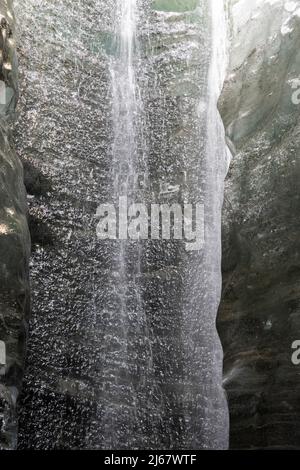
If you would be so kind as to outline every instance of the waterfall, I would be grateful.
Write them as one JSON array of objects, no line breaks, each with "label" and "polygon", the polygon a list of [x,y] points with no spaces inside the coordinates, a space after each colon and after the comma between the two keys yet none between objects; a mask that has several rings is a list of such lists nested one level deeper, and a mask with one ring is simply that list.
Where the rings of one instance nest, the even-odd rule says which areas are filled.
[{"label": "waterfall", "polygon": [[[113,246],[115,257],[110,274],[114,292],[114,298],[111,322],[106,326],[105,347],[107,351],[103,369],[108,368],[111,373],[110,378],[112,393],[108,394],[107,404],[104,405],[100,426],[103,437],[102,446],[109,448],[129,446],[129,439],[141,446],[145,437],[143,431],[138,431],[143,425],[143,415],[146,411],[145,397],[141,397],[139,390],[140,384],[144,387],[150,376],[152,356],[148,327],[143,305],[142,292],[140,283],[142,248],[140,241],[130,242],[127,233],[123,233],[121,227],[118,227],[118,239]],[[112,199],[117,207],[120,201],[126,199],[125,212],[119,215],[127,223],[127,205],[135,203],[140,194],[136,185],[140,170],[142,125],[141,114],[143,107],[137,74],[139,67],[139,48],[137,34],[139,15],[137,0],[118,0],[116,4],[113,54],[109,61],[109,70],[111,81],[112,131],[113,138],[111,170],[113,181]],[[119,343],[119,350],[114,351],[112,359],[110,351],[113,342]],[[148,406],[152,401],[148,396]]]},{"label": "waterfall", "polygon": [[[135,164],[137,156],[137,136],[136,125],[139,107],[134,56],[136,48],[136,38],[137,4],[136,0],[118,0],[116,6],[116,22],[114,44],[115,42],[115,56],[111,58],[110,65],[112,96],[112,124],[113,134],[112,167],[114,182],[114,191],[113,198],[116,204],[119,197],[129,197],[129,185],[136,173]],[[127,279],[127,241],[120,240],[120,250],[117,262],[120,276],[119,292],[120,306],[120,315],[123,319],[125,341],[127,345],[126,321],[127,323],[126,298],[128,288]]]},{"label": "waterfall", "polygon": [[[137,0],[118,0],[116,3],[116,19],[115,42],[116,56],[111,60],[110,69],[112,82],[113,112],[113,130],[114,134],[113,153],[113,163],[116,167],[116,191],[120,191],[118,177],[125,171],[128,176],[135,176],[134,162],[137,152],[136,125],[139,108],[138,92],[135,69],[134,56],[137,44],[136,32],[137,14]],[[125,184],[124,192],[127,196],[127,180]]]},{"label": "waterfall", "polygon": [[[212,0],[210,4],[211,18],[211,56],[208,76],[206,130],[207,135],[206,148],[206,179],[205,183],[206,195],[205,238],[209,241],[205,254],[204,266],[208,274],[206,288],[209,292],[209,284],[214,291],[207,310],[211,315],[211,321],[215,320],[217,315],[221,298],[222,281],[221,272],[222,244],[221,218],[224,190],[224,182],[229,166],[231,154],[226,144],[225,132],[223,123],[218,108],[218,103],[226,75],[228,60],[226,12],[226,0]],[[217,447],[226,449],[229,445],[229,416],[227,400],[222,386],[223,376],[223,352],[218,333],[215,328],[216,324],[212,323],[213,332],[212,337],[214,338],[211,343],[213,360],[210,366],[212,372],[215,389],[211,390],[210,397],[211,403],[219,403],[218,418],[216,422],[213,409],[208,412],[207,420],[209,421],[208,416],[212,413],[214,424],[215,441],[218,443]],[[213,445],[209,441],[208,448]],[[216,268],[211,269],[212,265]]]},{"label": "waterfall", "polygon": [[[212,30],[212,22],[222,17],[222,2],[195,1],[143,0],[95,0],[87,7],[82,1],[41,3],[41,8],[36,9],[35,0],[18,2],[18,15],[23,18],[20,33],[24,50],[21,66],[30,85],[22,88],[23,98],[35,108],[20,115],[19,142],[22,153],[53,181],[53,191],[31,199],[31,212],[47,219],[54,241],[48,246],[37,247],[33,254],[32,283],[35,301],[25,398],[22,404],[21,437],[23,447],[117,449],[179,449],[224,448],[227,444],[227,410],[222,387],[222,352],[215,325],[220,291],[220,223],[225,160],[224,134],[217,108],[220,62],[218,56],[221,34],[218,21]],[[108,203],[117,207],[120,197],[134,203],[177,205],[204,203],[206,244],[200,251],[187,252],[185,240],[163,239],[127,239],[126,234],[120,239],[97,239],[95,205]],[[32,18],[33,14],[37,47],[32,48]],[[140,174],[147,180],[146,188],[135,184]],[[45,34],[45,25],[55,21],[56,27]]]}]

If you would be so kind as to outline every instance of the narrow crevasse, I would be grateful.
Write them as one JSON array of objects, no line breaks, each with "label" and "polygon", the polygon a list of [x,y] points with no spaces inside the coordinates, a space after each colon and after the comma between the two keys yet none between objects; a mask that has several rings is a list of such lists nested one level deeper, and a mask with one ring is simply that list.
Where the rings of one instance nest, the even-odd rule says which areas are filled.
[{"label": "narrow crevasse", "polygon": [[229,1],[229,14],[232,32],[229,70],[220,104],[229,143],[234,154],[225,189],[223,265],[223,296],[219,316],[219,329],[225,352],[225,386],[228,393],[231,416],[231,447],[236,448],[299,448],[299,400],[300,376],[296,366],[292,362],[292,344],[300,337],[299,311],[300,301],[299,284],[300,268],[299,223],[300,129],[299,125],[300,107],[300,1],[269,0],[245,1]]},{"label": "narrow crevasse", "polygon": [[[223,126],[217,110],[217,102],[225,70],[225,15],[223,1],[189,0],[119,0],[55,0],[14,0],[18,23],[18,47],[21,95],[15,146],[24,165],[29,208],[33,251],[31,265],[33,306],[25,379],[20,408],[19,448],[24,449],[150,448],[161,449],[225,449],[228,444],[228,413],[222,385],[222,350],[215,324],[221,289],[221,212],[224,180],[228,164]],[[97,236],[97,210],[100,204],[115,204],[124,194],[130,201],[163,204],[204,204],[204,248],[187,252],[185,242],[178,240],[100,240]]]},{"label": "narrow crevasse", "polygon": [[24,368],[24,357],[26,346],[26,333],[30,307],[29,292],[28,265],[30,250],[30,240],[27,222],[27,209],[22,166],[14,151],[12,132],[18,95],[17,70],[17,64],[15,50],[15,21],[11,1],[0,0],[0,157],[0,450],[15,449],[17,444],[17,400],[19,396]]}]

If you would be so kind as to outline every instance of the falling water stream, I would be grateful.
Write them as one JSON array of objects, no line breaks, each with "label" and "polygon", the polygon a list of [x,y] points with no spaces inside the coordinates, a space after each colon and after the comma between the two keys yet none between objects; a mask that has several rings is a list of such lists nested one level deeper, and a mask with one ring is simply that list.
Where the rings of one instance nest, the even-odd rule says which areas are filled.
[{"label": "falling water stream", "polygon": [[[118,227],[119,238],[114,247],[117,254],[113,268],[115,283],[115,296],[117,307],[113,313],[113,331],[106,336],[108,350],[110,341],[119,341],[120,349],[114,353],[113,375],[115,383],[115,392],[110,404],[103,413],[102,422],[106,423],[104,434],[104,446],[113,447],[121,443],[125,448],[128,437],[128,429],[137,434],[136,442],[141,443],[139,435],[145,433],[136,431],[143,426],[143,406],[139,392],[140,383],[144,386],[149,377],[152,357],[148,327],[144,309],[140,282],[142,247],[139,242],[131,243],[124,232]],[[139,62],[139,50],[137,36],[137,26],[139,15],[137,0],[119,0],[116,2],[114,40],[114,53],[109,62],[109,69],[111,80],[112,130],[113,134],[112,155],[113,199],[117,208],[120,201],[126,199],[126,206],[133,204],[138,196],[137,179],[139,168],[142,128],[141,112],[143,106],[137,78],[137,70]],[[127,221],[127,210],[119,215]],[[152,401],[148,396],[148,406]],[[139,354],[139,365],[136,363]]]},{"label": "falling water stream", "polygon": [[[119,185],[120,181],[117,177],[122,175],[124,170],[129,177],[135,175],[134,161],[137,155],[136,127],[136,123],[140,105],[138,98],[138,93],[135,68],[135,54],[137,38],[136,37],[137,7],[137,0],[118,0],[116,3],[116,15],[115,44],[116,56],[112,58],[110,65],[110,71],[112,79],[113,130],[114,134],[113,151],[113,163],[116,167],[116,186],[115,191],[120,191]],[[128,188],[125,181],[125,186],[124,191],[127,195]]]},{"label": "falling water stream", "polygon": [[[22,448],[164,449],[226,448],[228,435],[227,410],[222,387],[222,352],[215,325],[221,282],[220,226],[226,154],[222,123],[217,111],[217,97],[224,68],[222,39],[224,23],[223,1],[193,0],[94,0],[86,4],[80,0],[50,2],[25,0],[17,3],[17,13],[22,20],[20,34],[24,50],[20,60],[23,72],[22,93],[31,108],[29,113],[24,106],[18,129],[20,153],[52,181],[52,191],[30,199],[30,212],[46,221],[54,240],[49,246],[35,247],[31,269],[34,309],[20,425],[20,440]],[[206,245],[203,250],[188,253],[182,240],[128,240],[98,240],[96,234],[96,207],[103,202],[119,206],[119,198],[126,198],[128,203],[184,204],[205,203]],[[141,174],[148,183],[142,187],[136,183]],[[34,21],[35,43],[32,47],[32,16]],[[55,29],[44,30],[55,21]]]},{"label": "falling water stream", "polygon": [[[115,55],[110,62],[110,67],[112,94],[113,143],[112,156],[112,167],[114,182],[114,191],[113,198],[117,204],[119,196],[128,198],[129,184],[135,174],[135,161],[137,157],[137,146],[136,123],[139,107],[137,99],[137,87],[134,62],[134,57],[136,46],[136,27],[137,9],[136,0],[130,0],[126,1],[118,0],[116,6]],[[127,346],[128,342],[127,333],[127,306],[128,284],[127,280],[128,276],[126,259],[127,255],[127,240],[120,240],[120,249],[116,268],[119,272],[118,296],[120,301],[120,310],[119,314],[123,321],[124,347],[124,357],[127,357]]]}]

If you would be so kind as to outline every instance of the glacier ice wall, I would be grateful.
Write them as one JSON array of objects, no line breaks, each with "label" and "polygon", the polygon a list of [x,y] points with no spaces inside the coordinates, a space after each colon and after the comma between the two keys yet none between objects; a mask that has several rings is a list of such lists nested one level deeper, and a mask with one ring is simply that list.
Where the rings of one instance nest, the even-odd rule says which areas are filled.
[{"label": "glacier ice wall", "polygon": [[231,416],[231,445],[235,448],[292,448],[299,447],[299,374],[291,359],[293,342],[299,338],[299,272],[300,267],[299,248],[299,140],[300,55],[299,51],[300,31],[300,1],[262,0],[254,2],[236,1],[229,4],[229,16],[231,20],[231,39],[230,66],[220,105],[221,113],[225,123],[228,141],[234,154],[225,189],[225,204],[223,221],[224,243],[223,271],[224,275],[223,298],[220,311],[219,328],[225,351],[225,384],[229,397]]},{"label": "glacier ice wall", "polygon": [[[221,261],[220,219],[227,160],[224,131],[217,109],[217,99],[224,71],[224,10],[222,1],[186,0],[137,0],[133,45],[132,31],[125,31],[127,53],[123,57],[116,37],[122,13],[112,0],[55,0],[14,0],[18,19],[21,99],[17,133],[17,147],[24,165],[29,204],[33,251],[31,268],[33,308],[26,375],[20,413],[20,449],[153,448],[157,449],[226,448],[228,439],[228,415],[222,385],[222,351],[215,324],[221,288]],[[205,246],[203,250],[189,253],[182,242],[146,240],[121,246],[120,241],[99,241],[96,236],[96,213],[99,203],[113,202],[120,176],[127,176],[134,163],[136,174],[146,175],[146,186],[134,195],[149,203],[202,202],[205,206]],[[122,56],[129,71],[124,75],[125,99],[120,90],[118,73]],[[125,113],[138,117],[131,132]],[[138,98],[127,88],[133,83],[139,91]],[[134,106],[123,106],[128,98],[137,100]],[[117,115],[126,130],[123,140]],[[125,150],[129,148],[134,149],[131,160]]]}]

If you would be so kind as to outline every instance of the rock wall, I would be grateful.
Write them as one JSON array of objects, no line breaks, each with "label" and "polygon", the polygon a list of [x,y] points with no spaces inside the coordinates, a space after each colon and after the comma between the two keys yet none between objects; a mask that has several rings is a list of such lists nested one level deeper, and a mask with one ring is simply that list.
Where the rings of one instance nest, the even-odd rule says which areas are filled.
[{"label": "rock wall", "polygon": [[12,449],[16,447],[17,437],[17,403],[23,375],[27,325],[30,307],[29,295],[28,262],[30,247],[30,240],[27,222],[27,210],[25,190],[23,180],[23,169],[12,144],[12,131],[18,94],[18,85],[17,64],[15,52],[15,23],[11,1],[0,0],[0,50],[1,54],[0,65],[0,449]]},{"label": "rock wall", "polygon": [[300,246],[299,242],[300,112],[299,104],[300,74],[300,5],[298,1],[287,2],[281,1],[230,2],[229,14],[232,28],[231,62],[220,105],[227,132],[228,141],[234,154],[226,185],[223,224],[224,243],[223,248],[223,296],[219,317],[219,328],[225,351],[225,385],[228,393],[231,416],[231,447],[236,448],[250,448],[299,447],[300,439],[299,421],[300,415],[299,393],[300,389],[300,376],[296,366],[291,362],[292,343],[300,337],[299,309],[300,305]]}]

